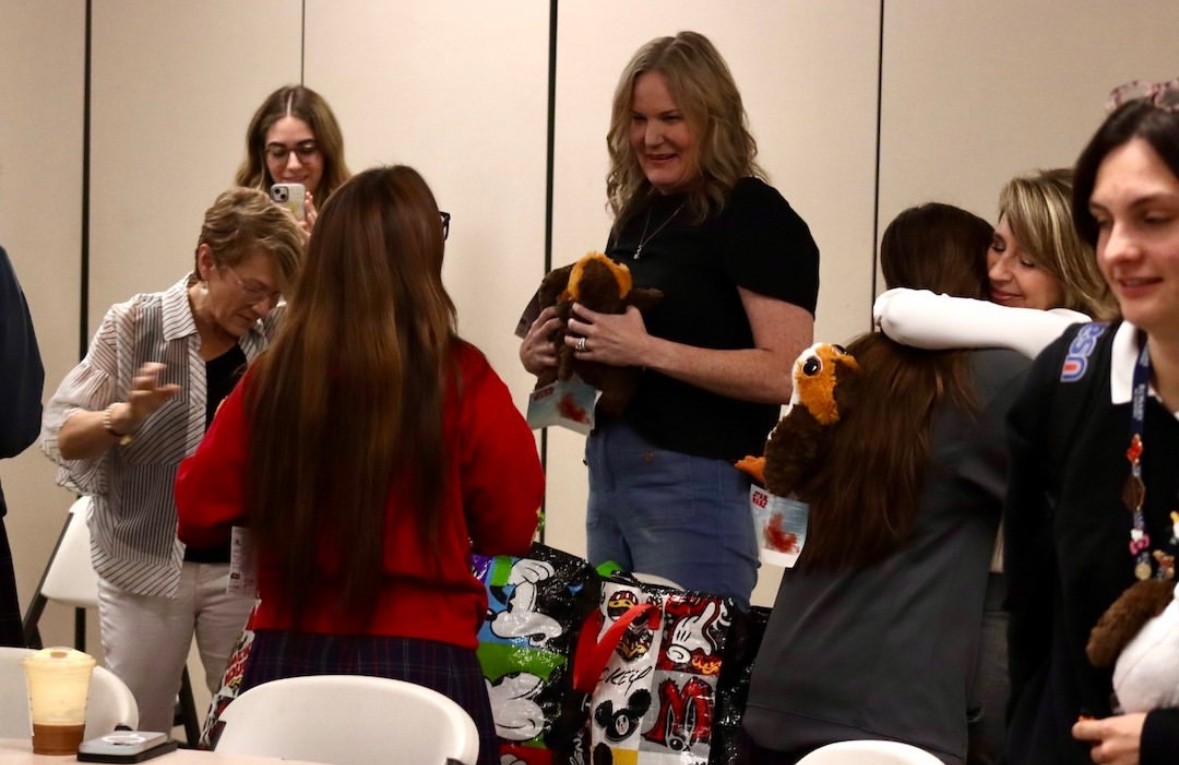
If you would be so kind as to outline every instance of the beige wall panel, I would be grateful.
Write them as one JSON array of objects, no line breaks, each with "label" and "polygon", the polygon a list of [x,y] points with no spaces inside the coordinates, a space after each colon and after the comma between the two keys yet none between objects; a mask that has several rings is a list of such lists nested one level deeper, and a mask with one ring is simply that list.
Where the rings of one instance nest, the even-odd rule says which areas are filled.
[{"label": "beige wall panel", "polygon": [[[607,161],[605,141],[614,84],[633,53],[650,38],[689,29],[707,34],[728,61],[743,97],[760,150],[759,160],[775,185],[808,222],[821,250],[821,283],[816,338],[838,341],[868,328],[871,291],[878,6],[852,0],[838,2],[753,0],[726,3],[661,1],[641,3],[616,1],[562,4],[560,9],[556,141],[554,263],[559,265],[604,245],[611,221],[604,208]],[[561,431],[549,439],[549,539],[559,547],[584,553],[585,470],[582,464],[583,439]],[[781,571],[766,567],[753,600],[771,603]]]},{"label": "beige wall panel", "polygon": [[[30,306],[46,374],[46,395],[77,359],[80,274],[82,133],[85,5],[75,0],[0,0],[0,88],[6,112],[0,127],[0,242],[9,252]],[[27,607],[65,519],[70,496],[54,487],[54,466],[33,446],[16,459],[0,462],[0,474],[9,510],[5,523],[13,553],[22,608]],[[42,635],[47,642],[73,644],[72,612],[50,605],[42,619]],[[97,644],[97,631],[93,631],[92,643]]]},{"label": "beige wall panel", "polygon": [[1133,0],[1117,3],[1088,0],[1066,3],[1050,0],[907,0],[885,4],[884,38],[881,195],[881,228],[905,207],[931,200],[951,202],[995,222],[998,191],[1012,176],[1039,168],[1070,166],[1103,118],[1106,96],[1113,87],[1134,78],[1169,79],[1179,74],[1173,43],[1179,28],[1179,4],[1169,0]]},{"label": "beige wall panel", "polygon": [[190,268],[204,211],[219,193],[233,184],[234,174],[245,153],[244,136],[249,118],[266,95],[278,86],[300,80],[301,0],[200,0],[95,0],[93,30],[92,190],[90,328],[92,333],[108,307],[138,292],[164,290]]},{"label": "beige wall panel", "polygon": [[514,330],[518,316],[543,275],[548,43],[548,3],[516,3],[510,8],[477,0],[405,0],[389,4],[358,0],[307,0],[306,84],[322,92],[339,118],[345,136],[349,166],[356,172],[378,164],[409,164],[421,172],[433,190],[440,208],[453,214],[444,265],[444,280],[458,311],[460,333],[483,350],[522,406],[534,381],[519,365]]}]

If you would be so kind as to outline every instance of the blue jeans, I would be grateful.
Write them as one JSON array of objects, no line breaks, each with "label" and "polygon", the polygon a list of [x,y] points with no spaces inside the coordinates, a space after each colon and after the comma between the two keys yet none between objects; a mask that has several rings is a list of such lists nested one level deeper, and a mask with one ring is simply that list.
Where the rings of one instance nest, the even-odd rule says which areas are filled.
[{"label": "blue jeans", "polygon": [[612,420],[599,425],[587,439],[586,460],[589,471],[589,494],[587,514],[588,557],[594,566],[611,559],[628,570],[658,575],[674,581],[688,589],[734,598],[745,609],[757,580],[758,552],[749,503],[749,478],[726,461],[692,456],[655,447],[622,421]]}]

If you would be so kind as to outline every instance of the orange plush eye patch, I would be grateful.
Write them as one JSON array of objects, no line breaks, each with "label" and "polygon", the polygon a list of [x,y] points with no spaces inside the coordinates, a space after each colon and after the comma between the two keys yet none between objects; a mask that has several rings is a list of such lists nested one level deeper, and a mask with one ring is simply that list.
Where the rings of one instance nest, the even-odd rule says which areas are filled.
[{"label": "orange plush eye patch", "polygon": [[626,297],[633,285],[633,280],[628,267],[616,263],[600,252],[591,252],[576,262],[570,272],[566,294],[574,301],[580,300],[580,285],[586,266],[589,262],[596,261],[601,263],[609,269],[619,287],[619,297]]}]

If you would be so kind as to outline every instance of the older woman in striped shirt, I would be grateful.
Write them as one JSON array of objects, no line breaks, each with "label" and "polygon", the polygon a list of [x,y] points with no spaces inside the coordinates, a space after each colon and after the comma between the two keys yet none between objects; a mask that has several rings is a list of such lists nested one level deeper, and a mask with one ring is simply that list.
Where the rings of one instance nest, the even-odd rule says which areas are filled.
[{"label": "older woman in striped shirt", "polygon": [[294,219],[261,191],[239,188],[222,193],[206,213],[195,253],[194,271],[162,292],[140,294],[109,308],[83,360],[64,379],[44,411],[41,449],[59,465],[58,483],[79,493],[93,495],[92,556],[99,579],[99,614],[107,666],[128,684],[138,701],[141,729],[169,731],[182,670],[195,632],[210,689],[219,681],[232,645],[254,604],[252,594],[229,589],[229,546],[194,550],[177,541],[173,488],[179,462],[196,449],[220,401],[231,391],[247,364],[267,345],[275,326],[282,293],[294,280],[302,254],[302,241]]}]

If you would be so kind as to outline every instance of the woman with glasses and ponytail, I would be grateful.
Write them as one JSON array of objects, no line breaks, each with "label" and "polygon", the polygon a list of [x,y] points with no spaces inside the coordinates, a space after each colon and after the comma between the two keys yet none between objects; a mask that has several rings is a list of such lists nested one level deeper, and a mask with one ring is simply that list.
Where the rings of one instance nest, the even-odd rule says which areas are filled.
[{"label": "woman with glasses and ponytail", "polygon": [[[1005,513],[1006,571],[1009,583],[1011,696],[1007,760],[1014,765],[1109,763],[1174,764],[1179,753],[1179,708],[1140,708],[1115,699],[1110,667],[1095,668],[1086,656],[1087,640],[1102,614],[1132,585],[1172,590],[1179,547],[1175,510],[1179,509],[1179,420],[1179,159],[1179,81],[1158,85],[1135,83],[1114,92],[1112,111],[1078,158],[1072,216],[1082,238],[1095,248],[1097,265],[1117,300],[1122,320],[1073,326],[1040,354],[1010,418],[1012,471]],[[1174,669],[1173,649],[1160,669]]]},{"label": "woman with glasses and ponytail", "polygon": [[204,215],[191,272],[164,291],[137,295],[108,309],[83,360],[66,376],[44,410],[41,449],[59,465],[58,482],[77,493],[92,495],[92,559],[99,578],[99,614],[107,667],[127,684],[135,696],[143,730],[170,731],[181,674],[195,634],[210,691],[216,688],[233,644],[253,604],[253,594],[228,592],[230,547],[226,544],[186,546],[177,539],[173,486],[179,461],[195,450],[222,399],[231,391],[245,367],[268,343],[275,329],[280,299],[294,281],[303,252],[302,236],[291,215],[257,189],[238,188],[222,193]]}]

